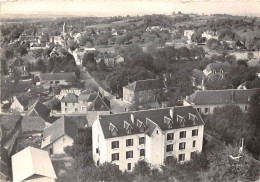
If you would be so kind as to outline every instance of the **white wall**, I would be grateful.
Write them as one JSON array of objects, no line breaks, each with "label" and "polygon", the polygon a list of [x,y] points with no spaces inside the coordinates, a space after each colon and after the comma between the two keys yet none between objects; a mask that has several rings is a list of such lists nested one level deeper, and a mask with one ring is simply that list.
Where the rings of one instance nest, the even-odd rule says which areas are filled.
[{"label": "white wall", "polygon": [[54,142],[50,145],[42,149],[49,152],[50,150],[48,149],[53,148],[53,154],[64,154],[65,152],[64,153],[64,148],[67,146],[72,146],[73,142],[73,139],[70,137],[66,135],[62,136],[64,137],[61,137]]}]

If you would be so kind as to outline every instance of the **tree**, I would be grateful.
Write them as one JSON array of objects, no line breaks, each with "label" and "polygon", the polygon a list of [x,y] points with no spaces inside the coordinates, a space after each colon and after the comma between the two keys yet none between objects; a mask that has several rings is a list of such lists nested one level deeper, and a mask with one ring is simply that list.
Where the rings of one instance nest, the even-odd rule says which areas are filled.
[{"label": "tree", "polygon": [[234,147],[229,145],[229,146],[219,149],[214,148],[214,152],[213,150],[208,154],[209,156],[210,161],[209,166],[209,170],[203,173],[201,173],[200,177],[202,181],[254,181],[259,178],[259,174],[260,166],[259,161],[254,160],[245,149],[241,155],[240,153],[241,156],[238,161],[234,160],[229,156],[238,156],[239,147]]},{"label": "tree", "polygon": [[199,152],[195,152],[193,156],[192,157],[192,163],[193,163],[195,168],[197,168],[202,169],[200,170],[206,169],[208,168],[209,162],[205,153],[204,152],[200,153]]},{"label": "tree", "polygon": [[40,59],[36,62],[36,69],[40,71],[41,73],[45,73],[46,71],[46,66],[43,61],[44,60]]},{"label": "tree", "polygon": [[219,45],[219,41],[216,39],[212,38],[208,40],[206,46],[207,44],[207,47],[214,50],[218,49]]},{"label": "tree", "polygon": [[27,48],[23,45],[19,45],[17,46],[16,46],[14,50],[15,54],[22,56],[26,55],[28,53]]},{"label": "tree", "polygon": [[140,160],[136,163],[135,164],[133,171],[134,175],[137,176],[149,176],[151,175],[151,171],[150,164],[144,160]]},{"label": "tree", "polygon": [[173,156],[169,156],[167,157],[166,157],[164,161],[164,165],[171,171],[174,169],[177,163],[177,158]]},{"label": "tree", "polygon": [[97,64],[97,70],[100,71],[106,71],[107,69],[106,65],[103,59],[100,59],[102,60],[98,63]]}]

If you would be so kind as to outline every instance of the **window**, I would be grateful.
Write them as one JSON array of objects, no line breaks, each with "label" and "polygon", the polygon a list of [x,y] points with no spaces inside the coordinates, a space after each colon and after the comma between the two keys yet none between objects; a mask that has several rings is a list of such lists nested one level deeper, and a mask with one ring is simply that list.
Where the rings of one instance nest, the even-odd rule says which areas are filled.
[{"label": "window", "polygon": [[87,107],[82,107],[82,111],[87,111]]},{"label": "window", "polygon": [[248,106],[245,106],[245,111],[248,111]]},{"label": "window", "polygon": [[79,109],[75,108],[75,112],[78,112],[78,110]]},{"label": "window", "polygon": [[169,144],[171,145],[167,145],[166,148],[166,152],[174,151],[173,150],[173,144]]},{"label": "window", "polygon": [[99,148],[96,148],[96,153],[99,153]]},{"label": "window", "polygon": [[192,147],[196,147],[196,140],[194,140],[193,143]]},{"label": "window", "polygon": [[205,110],[205,113],[207,113],[209,112],[209,108],[205,108],[204,112]]},{"label": "window", "polygon": [[50,84],[53,84],[53,81],[50,81]]},{"label": "window", "polygon": [[173,140],[174,136],[174,133],[168,133],[167,136],[167,140]]},{"label": "window", "polygon": [[65,106],[67,106],[67,102],[65,102]]},{"label": "window", "polygon": [[197,108],[197,110],[200,114],[201,111],[201,108]]},{"label": "window", "polygon": [[179,144],[179,150],[181,150],[185,149],[185,147],[186,143],[184,142],[180,143]]},{"label": "window", "polygon": [[139,99],[139,103],[142,103],[143,99],[141,96]]},{"label": "window", "polygon": [[133,146],[133,139],[127,139],[126,142],[126,146]]},{"label": "window", "polygon": [[112,149],[117,148],[119,148],[119,141],[114,141],[112,142],[111,143],[111,147]]},{"label": "window", "polygon": [[184,161],[185,159],[185,154],[179,154],[179,156],[178,160],[180,161]]},{"label": "window", "polygon": [[195,154],[195,152],[191,152],[191,157],[189,158],[193,159]]},{"label": "window", "polygon": [[127,169],[130,170],[131,170],[131,163],[128,163],[127,165]]},{"label": "window", "polygon": [[68,111],[68,109],[66,107],[65,110],[66,114]]},{"label": "window", "polygon": [[133,151],[127,151],[126,154],[126,159],[131,158],[133,158]]},{"label": "window", "polygon": [[196,130],[192,130],[192,136],[198,136],[198,129],[194,129]]},{"label": "window", "polygon": [[144,144],[145,144],[145,137],[140,137],[139,140],[139,145]]},{"label": "window", "polygon": [[72,105],[75,106],[75,103],[73,101]]},{"label": "window", "polygon": [[112,156],[112,161],[120,160],[119,159],[119,153],[113,153]]},{"label": "window", "polygon": [[180,138],[186,138],[186,131],[182,131],[181,133],[180,131]]},{"label": "window", "polygon": [[140,157],[145,156],[145,149],[141,149],[140,152]]}]

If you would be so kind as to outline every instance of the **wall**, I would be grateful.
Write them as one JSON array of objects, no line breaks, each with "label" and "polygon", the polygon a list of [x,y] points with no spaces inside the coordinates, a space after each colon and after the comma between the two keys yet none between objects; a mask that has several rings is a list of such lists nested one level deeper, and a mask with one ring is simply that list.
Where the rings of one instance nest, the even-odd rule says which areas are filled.
[{"label": "wall", "polygon": [[15,99],[14,101],[11,105],[11,109],[14,110],[18,111],[19,112],[23,112],[24,110],[24,108],[16,98]]},{"label": "wall", "polygon": [[73,139],[70,137],[66,135],[62,136],[64,137],[61,137],[53,143],[53,154],[61,154],[65,153],[64,151],[64,147],[68,146],[72,146],[73,142]]}]

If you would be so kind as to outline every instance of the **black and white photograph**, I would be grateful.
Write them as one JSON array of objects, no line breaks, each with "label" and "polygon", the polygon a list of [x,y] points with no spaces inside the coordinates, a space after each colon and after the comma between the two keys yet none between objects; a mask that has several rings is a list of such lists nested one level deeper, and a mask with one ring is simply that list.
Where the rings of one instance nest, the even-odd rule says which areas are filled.
[{"label": "black and white photograph", "polygon": [[173,0],[0,0],[0,79],[0,182],[194,182],[260,182],[260,0],[217,1]]}]

